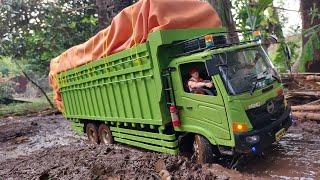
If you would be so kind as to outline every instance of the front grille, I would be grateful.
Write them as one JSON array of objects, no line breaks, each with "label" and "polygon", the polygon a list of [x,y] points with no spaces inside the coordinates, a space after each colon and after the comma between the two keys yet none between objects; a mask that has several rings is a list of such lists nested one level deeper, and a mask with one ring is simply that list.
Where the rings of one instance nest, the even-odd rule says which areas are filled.
[{"label": "front grille", "polygon": [[[246,112],[249,119],[254,129],[260,129],[270,124],[279,118],[283,113],[285,109],[284,100],[284,96],[280,96],[275,98],[270,99],[263,105],[259,107],[247,110]],[[271,100],[272,101],[274,105],[274,111],[271,113],[269,113],[267,109],[268,104]]]}]

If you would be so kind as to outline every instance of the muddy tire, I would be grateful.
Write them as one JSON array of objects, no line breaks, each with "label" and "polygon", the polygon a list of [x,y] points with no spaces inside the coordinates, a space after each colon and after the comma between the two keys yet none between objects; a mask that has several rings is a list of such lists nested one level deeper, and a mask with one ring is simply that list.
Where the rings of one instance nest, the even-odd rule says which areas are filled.
[{"label": "muddy tire", "polygon": [[200,135],[195,135],[194,138],[193,148],[194,152],[194,156],[197,162],[198,163],[203,164],[207,163],[211,163],[213,162],[214,154],[213,156],[212,146],[210,142],[207,139]]},{"label": "muddy tire", "polygon": [[92,123],[88,123],[86,126],[86,132],[88,137],[89,143],[96,144],[100,143],[99,142],[98,134],[98,130],[96,125]]},{"label": "muddy tire", "polygon": [[113,139],[112,134],[109,128],[106,124],[100,124],[98,131],[99,138],[100,142],[100,144],[113,144]]}]

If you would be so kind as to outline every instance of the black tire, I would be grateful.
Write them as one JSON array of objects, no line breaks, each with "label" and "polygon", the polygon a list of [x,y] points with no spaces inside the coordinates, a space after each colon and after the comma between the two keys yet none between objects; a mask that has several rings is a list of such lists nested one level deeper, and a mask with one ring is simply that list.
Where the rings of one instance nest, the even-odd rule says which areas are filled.
[{"label": "black tire", "polygon": [[100,124],[98,131],[99,138],[100,142],[100,144],[113,144],[113,139],[112,134],[109,128],[106,124]]},{"label": "black tire", "polygon": [[194,138],[193,148],[194,152],[194,156],[197,162],[198,163],[203,164],[208,163],[212,163],[214,158],[213,152],[212,150],[212,146],[210,142],[204,137],[200,135],[195,135]]},{"label": "black tire", "polygon": [[88,123],[86,126],[86,133],[88,137],[89,142],[93,144],[97,144],[99,143],[98,130],[96,125],[92,123]]}]

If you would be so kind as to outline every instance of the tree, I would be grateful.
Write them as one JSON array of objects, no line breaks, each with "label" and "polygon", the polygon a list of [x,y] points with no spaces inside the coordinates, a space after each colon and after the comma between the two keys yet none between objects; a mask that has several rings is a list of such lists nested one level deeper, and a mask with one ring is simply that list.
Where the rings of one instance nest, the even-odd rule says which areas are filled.
[{"label": "tree", "polygon": [[265,19],[266,27],[266,35],[275,35],[277,36],[279,45],[276,51],[275,57],[273,61],[277,66],[279,71],[285,72],[286,70],[290,70],[291,72],[291,63],[292,63],[285,53],[285,51],[286,47],[290,48],[291,51],[293,51],[295,47],[294,44],[290,43],[287,44],[286,41],[282,28],[283,28],[283,24],[281,23],[279,13],[272,2],[271,1],[270,7],[267,8],[269,15],[270,16]]},{"label": "tree", "polygon": [[[236,14],[235,19],[236,17],[237,26],[242,30],[249,30],[247,29],[254,30],[263,30],[267,29],[266,17],[264,14],[265,10],[266,10],[271,6],[273,1],[271,0],[232,0],[233,4],[235,7]],[[245,39],[250,38],[251,35],[252,34],[248,33],[243,34],[243,35]]]},{"label": "tree", "polygon": [[318,0],[301,0],[300,3],[301,3],[300,7],[302,22],[302,45],[303,49],[301,57],[300,68],[299,70],[302,71],[306,70],[307,71],[320,72],[320,1]]},{"label": "tree", "polygon": [[94,4],[94,0],[84,0],[80,1],[60,0],[55,1],[39,0],[18,0],[14,1],[10,0],[3,0],[0,9],[0,54],[6,56],[10,56],[16,59],[27,59],[29,67],[27,69],[41,75],[47,74],[50,60],[72,46],[79,44],[85,41],[97,32],[98,28],[97,23],[96,11],[93,6]]},{"label": "tree", "polygon": [[114,16],[115,16],[123,9],[133,4],[133,0],[96,0],[96,5],[98,9],[98,16],[99,28],[100,30],[106,28],[111,22]]},{"label": "tree", "polygon": [[[233,2],[235,7],[237,24],[241,30],[251,29],[252,30],[259,30],[262,32],[264,49],[265,47],[266,51],[270,45],[269,40],[270,35],[276,35],[279,45],[273,60],[273,62],[280,71],[285,71],[292,68],[291,67],[292,62],[288,58],[284,51],[288,44],[288,49],[289,47],[292,53],[297,46],[295,43],[290,42],[286,42],[283,32],[282,27],[283,29],[283,22],[281,22],[281,18],[279,15],[278,9],[273,5],[273,0],[234,0]],[[249,33],[243,34],[245,39],[250,39],[251,34]]]},{"label": "tree", "polygon": [[231,10],[232,9],[232,5],[230,0],[209,0],[209,2],[217,11],[222,21],[222,25],[227,28],[228,33],[229,37],[232,41],[233,42],[239,42],[239,38],[237,33],[236,32],[236,24],[233,17]]}]

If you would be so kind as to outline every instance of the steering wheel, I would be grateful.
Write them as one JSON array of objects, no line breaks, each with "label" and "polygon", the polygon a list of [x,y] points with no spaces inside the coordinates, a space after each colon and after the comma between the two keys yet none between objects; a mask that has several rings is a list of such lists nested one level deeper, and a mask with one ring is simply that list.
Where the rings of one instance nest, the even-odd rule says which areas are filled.
[{"label": "steering wheel", "polygon": [[198,88],[193,90],[192,89],[191,93],[198,92],[202,92],[207,94],[208,95],[214,96],[214,95],[210,90],[203,88]]}]

